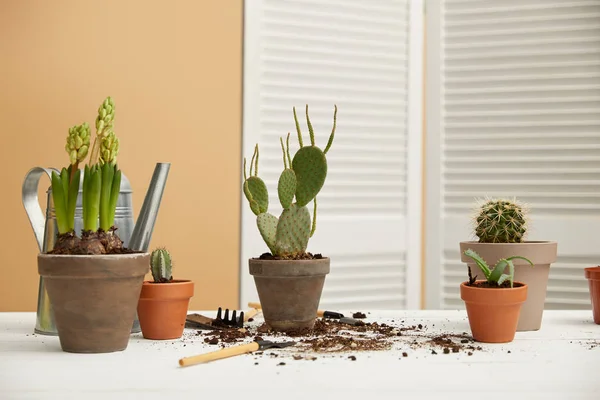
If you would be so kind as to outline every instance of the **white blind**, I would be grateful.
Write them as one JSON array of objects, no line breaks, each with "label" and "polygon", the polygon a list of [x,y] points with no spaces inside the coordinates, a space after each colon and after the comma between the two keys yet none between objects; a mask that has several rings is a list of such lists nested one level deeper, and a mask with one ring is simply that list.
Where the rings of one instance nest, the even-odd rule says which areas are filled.
[{"label": "white blind", "polygon": [[546,308],[591,308],[583,267],[597,265],[600,255],[600,237],[597,233],[600,213],[600,1],[518,0],[501,1],[483,0],[444,0],[441,8],[442,56],[442,165],[444,234],[442,280],[442,307],[447,308],[463,308],[457,287],[466,277],[464,264],[460,262],[457,238],[469,239],[469,216],[474,197],[485,196],[516,196],[532,207],[532,230],[529,240],[559,240],[559,258],[551,268]]},{"label": "white blind", "polygon": [[[309,113],[315,132],[317,145],[324,148],[332,128],[334,104],[338,107],[336,137],[327,155],[328,177],[318,197],[317,231],[309,243],[308,251],[331,257],[331,272],[326,281],[321,307],[337,308],[358,307],[383,308],[404,308],[406,297],[407,146],[409,14],[408,1],[376,1],[261,0],[246,6],[246,31],[244,125],[244,147],[246,157],[250,157],[254,143],[259,142],[260,154],[259,172],[270,190],[271,213],[279,215],[281,210],[275,189],[283,167],[279,137],[285,138],[289,131],[292,156],[298,147],[292,111],[295,105],[305,143],[309,141],[304,106],[309,104]],[[242,273],[243,301],[254,296],[254,284],[247,272],[247,259],[269,250],[260,240],[252,214],[244,202]],[[312,216],[312,202],[308,206]]]}]

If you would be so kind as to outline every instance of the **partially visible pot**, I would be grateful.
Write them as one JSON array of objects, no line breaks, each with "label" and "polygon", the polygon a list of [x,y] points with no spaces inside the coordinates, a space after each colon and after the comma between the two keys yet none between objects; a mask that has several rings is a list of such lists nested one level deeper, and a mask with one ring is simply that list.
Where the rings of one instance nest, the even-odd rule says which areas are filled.
[{"label": "partially visible pot", "polygon": [[253,258],[249,260],[249,269],[254,278],[265,322],[275,331],[284,332],[313,328],[317,315],[318,308],[326,275],[330,272],[330,258],[303,260],[265,260]]},{"label": "partially visible pot", "polygon": [[[470,326],[474,340],[487,343],[505,343],[513,341],[515,335],[522,306],[527,298],[528,285],[515,281],[512,288],[485,288],[467,285],[468,282],[463,282],[460,287],[461,298],[465,303]],[[486,282],[480,280],[475,283]]]},{"label": "partially visible pot", "polygon": [[184,329],[190,300],[194,293],[194,283],[189,280],[175,280],[165,283],[157,283],[149,281],[144,281],[142,287],[137,310],[143,337],[149,339],[157,340],[176,339],[182,336]]},{"label": "partially visible pot", "polygon": [[502,258],[507,258],[511,256],[524,256],[533,262],[533,267],[524,260],[517,259],[513,260],[515,267],[514,280],[525,283],[529,287],[527,301],[523,305],[516,331],[532,331],[539,330],[541,326],[546,297],[550,266],[557,258],[557,242],[549,241],[527,241],[520,243],[480,243],[476,241],[465,241],[460,243],[461,261],[470,266],[473,276],[485,277],[483,272],[471,258],[464,255],[465,250],[471,249],[480,255],[488,265],[494,265]]},{"label": "partially visible pot", "polygon": [[149,253],[134,253],[130,254],[100,255],[64,255],[38,254],[38,272],[44,278],[49,299],[53,309],[56,326],[62,350],[66,352],[81,353],[105,353],[125,350],[127,347],[141,289],[145,274],[149,271]]},{"label": "partially visible pot", "polygon": [[591,267],[585,268],[585,276],[588,280],[589,284],[589,290],[592,307],[593,315],[593,319],[596,324],[600,324],[600,265],[595,267]]}]

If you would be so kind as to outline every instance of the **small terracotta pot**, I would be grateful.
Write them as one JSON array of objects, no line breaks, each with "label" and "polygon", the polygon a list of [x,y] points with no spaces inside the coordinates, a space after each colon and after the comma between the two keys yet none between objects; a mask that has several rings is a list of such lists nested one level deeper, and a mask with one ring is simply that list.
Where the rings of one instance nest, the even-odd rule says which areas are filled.
[{"label": "small terracotta pot", "polygon": [[184,330],[190,299],[194,293],[194,283],[189,280],[174,280],[168,283],[156,283],[149,281],[144,281],[142,287],[137,310],[141,329],[143,337],[147,339],[158,340],[175,339],[181,337]]},{"label": "small terracotta pot", "polygon": [[588,280],[589,284],[590,299],[591,299],[593,314],[593,319],[596,324],[600,324],[600,265],[595,267],[591,267],[585,268],[585,276]]},{"label": "small terracotta pot", "polygon": [[53,309],[56,327],[62,349],[67,352],[82,353],[105,353],[125,350],[128,344],[144,276],[149,271],[150,253],[134,253],[114,255],[62,255],[38,254],[38,272],[44,279],[49,299]]},{"label": "small terracotta pot", "polygon": [[472,335],[476,341],[488,343],[504,343],[513,341],[517,328],[521,308],[527,297],[528,286],[521,282],[514,282],[514,288],[484,288],[466,285],[469,282],[463,282],[460,287],[461,297],[465,303]]},{"label": "small terracotta pot", "polygon": [[464,255],[465,250],[470,249],[476,252],[485,260],[488,265],[493,266],[501,259],[516,255],[526,257],[534,263],[533,267],[524,260],[518,259],[513,260],[515,267],[514,280],[528,285],[528,297],[521,310],[517,331],[533,331],[541,329],[547,291],[547,286],[551,264],[557,260],[557,242],[551,241],[527,241],[520,243],[480,243],[476,241],[460,242],[461,260],[471,267],[472,274],[481,278],[485,276],[473,259]]},{"label": "small terracotta pot", "polygon": [[325,279],[330,270],[330,258],[307,260],[272,260],[250,259],[249,264],[250,273],[254,278],[265,322],[275,331],[283,332],[304,329],[312,329],[314,325]]}]

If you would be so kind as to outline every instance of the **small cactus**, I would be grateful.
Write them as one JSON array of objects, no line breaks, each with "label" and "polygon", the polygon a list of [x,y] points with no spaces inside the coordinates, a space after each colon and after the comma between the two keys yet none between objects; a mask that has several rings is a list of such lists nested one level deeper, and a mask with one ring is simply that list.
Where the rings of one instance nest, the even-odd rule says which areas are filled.
[{"label": "small cactus", "polygon": [[153,251],[151,255],[151,272],[155,283],[166,283],[172,281],[172,261],[170,253],[164,248],[160,248]]},{"label": "small cactus", "polygon": [[480,243],[520,243],[524,241],[527,230],[527,208],[516,200],[494,199],[488,199],[479,205],[474,216],[474,233],[478,238]]},{"label": "small cactus", "polygon": [[[290,258],[301,256],[305,253],[309,240],[316,230],[317,195],[323,187],[327,173],[327,164],[326,155],[332,144],[336,127],[337,106],[335,106],[333,120],[333,128],[324,151],[316,146],[313,128],[309,118],[307,104],[306,109],[306,116],[311,145],[304,145],[295,107],[293,113],[300,148],[292,159],[289,149],[289,143],[290,133],[288,133],[285,147],[282,137],[280,141],[283,155],[283,169],[278,182],[278,195],[283,211],[279,219],[268,212],[268,190],[263,180],[258,177],[258,162],[259,154],[258,143],[255,147],[250,166],[249,177],[246,172],[246,161],[244,157],[244,178],[243,191],[253,212],[257,217],[257,224],[260,234],[274,256],[282,258]],[[307,206],[312,200],[313,204],[312,224],[310,213]]]}]

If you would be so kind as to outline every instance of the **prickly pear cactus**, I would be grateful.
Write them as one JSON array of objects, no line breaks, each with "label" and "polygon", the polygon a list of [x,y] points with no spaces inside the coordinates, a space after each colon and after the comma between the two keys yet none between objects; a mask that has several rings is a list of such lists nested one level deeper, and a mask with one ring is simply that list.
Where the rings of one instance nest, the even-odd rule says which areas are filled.
[{"label": "prickly pear cactus", "polygon": [[495,199],[490,199],[482,203],[478,208],[475,217],[475,234],[481,243],[519,243],[524,241],[527,230],[527,212],[526,207],[515,200]]},{"label": "prickly pear cactus", "polygon": [[170,253],[164,248],[160,248],[153,251],[151,255],[151,272],[155,283],[164,283],[168,282],[172,280],[172,262]]},{"label": "prickly pear cactus", "polygon": [[301,254],[305,252],[309,241],[311,228],[311,216],[306,206],[301,207],[296,204],[292,204],[288,209],[283,210],[277,225],[276,240],[276,244],[278,251],[282,254]]},{"label": "prickly pear cactus", "polygon": [[[304,145],[299,123],[294,108],[293,113],[300,148],[292,159],[289,149],[289,142],[290,134],[288,133],[285,147],[282,138],[280,138],[284,168],[278,180],[278,197],[283,210],[279,218],[267,212],[268,208],[268,191],[264,182],[258,176],[258,164],[259,150],[256,144],[250,166],[250,177],[246,172],[246,159],[244,159],[244,181],[243,190],[251,209],[257,216],[257,224],[260,234],[274,256],[282,258],[291,258],[303,255],[306,251],[309,240],[315,232],[316,227],[317,201],[316,197],[324,185],[327,174],[327,162],[326,155],[333,142],[336,126],[337,106],[335,106],[333,120],[333,127],[326,146],[323,151],[316,145],[314,131],[308,113],[308,106],[306,106],[306,117],[310,138],[310,145]],[[312,224],[310,213],[306,205],[312,201],[313,205]]]}]

